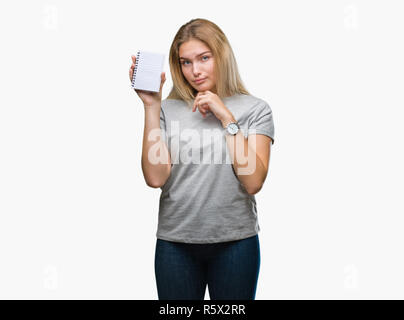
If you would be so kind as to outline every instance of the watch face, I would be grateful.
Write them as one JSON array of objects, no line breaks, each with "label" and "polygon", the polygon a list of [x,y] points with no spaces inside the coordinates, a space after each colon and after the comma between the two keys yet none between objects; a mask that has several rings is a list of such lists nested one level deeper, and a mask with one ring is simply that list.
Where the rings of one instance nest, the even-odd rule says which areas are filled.
[{"label": "watch face", "polygon": [[238,124],[232,123],[230,125],[229,123],[228,129],[229,133],[234,135],[235,134],[237,133],[239,129],[237,125]]}]

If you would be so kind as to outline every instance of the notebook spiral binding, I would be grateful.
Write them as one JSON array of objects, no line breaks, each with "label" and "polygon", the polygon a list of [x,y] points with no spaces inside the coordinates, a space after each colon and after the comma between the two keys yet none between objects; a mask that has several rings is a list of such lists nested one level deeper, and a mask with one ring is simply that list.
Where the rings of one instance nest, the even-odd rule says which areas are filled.
[{"label": "notebook spiral binding", "polygon": [[136,73],[139,61],[140,53],[140,51],[138,51],[136,57],[136,59],[133,75],[131,88],[134,88],[135,84]]}]

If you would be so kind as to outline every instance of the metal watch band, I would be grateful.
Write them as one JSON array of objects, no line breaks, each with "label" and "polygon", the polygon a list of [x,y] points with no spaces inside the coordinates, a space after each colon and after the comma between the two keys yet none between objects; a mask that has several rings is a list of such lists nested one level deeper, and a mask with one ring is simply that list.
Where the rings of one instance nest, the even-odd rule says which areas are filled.
[{"label": "metal watch band", "polygon": [[[240,126],[237,121],[235,122],[231,122],[228,124],[227,125],[225,129],[225,133],[229,135],[236,135],[240,129]],[[237,126],[238,130],[234,133],[230,132],[229,130],[229,126],[233,124],[235,124]]]}]

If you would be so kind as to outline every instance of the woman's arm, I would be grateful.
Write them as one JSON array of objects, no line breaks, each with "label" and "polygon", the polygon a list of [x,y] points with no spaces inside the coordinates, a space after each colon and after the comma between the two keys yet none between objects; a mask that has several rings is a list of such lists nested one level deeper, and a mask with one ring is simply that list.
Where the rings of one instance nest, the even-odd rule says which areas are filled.
[{"label": "woman's arm", "polygon": [[[234,170],[238,178],[248,193],[252,195],[257,193],[262,187],[268,172],[270,154],[271,138],[261,134],[252,134],[246,139],[240,129],[236,135],[226,135],[226,141]],[[233,116],[230,120],[226,120],[221,123],[225,129],[227,123],[234,122],[236,121]]]},{"label": "woman's arm", "polygon": [[171,158],[166,144],[162,138],[162,131],[160,128],[160,119],[161,101],[160,103],[148,106],[144,105],[145,115],[145,121],[142,151],[142,157],[141,161],[143,174],[147,185],[154,188],[158,188],[164,185],[171,173]]}]

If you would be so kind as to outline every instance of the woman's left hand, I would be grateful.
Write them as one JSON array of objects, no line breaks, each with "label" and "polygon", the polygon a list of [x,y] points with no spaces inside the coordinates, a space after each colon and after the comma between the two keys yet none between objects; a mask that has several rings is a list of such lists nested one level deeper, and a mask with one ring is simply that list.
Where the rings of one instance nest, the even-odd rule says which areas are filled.
[{"label": "woman's left hand", "polygon": [[196,111],[197,107],[200,112],[205,119],[207,111],[210,111],[221,121],[228,118],[232,116],[232,115],[228,108],[224,104],[218,95],[208,90],[206,91],[202,91],[198,93],[195,99],[193,107],[192,112]]}]

